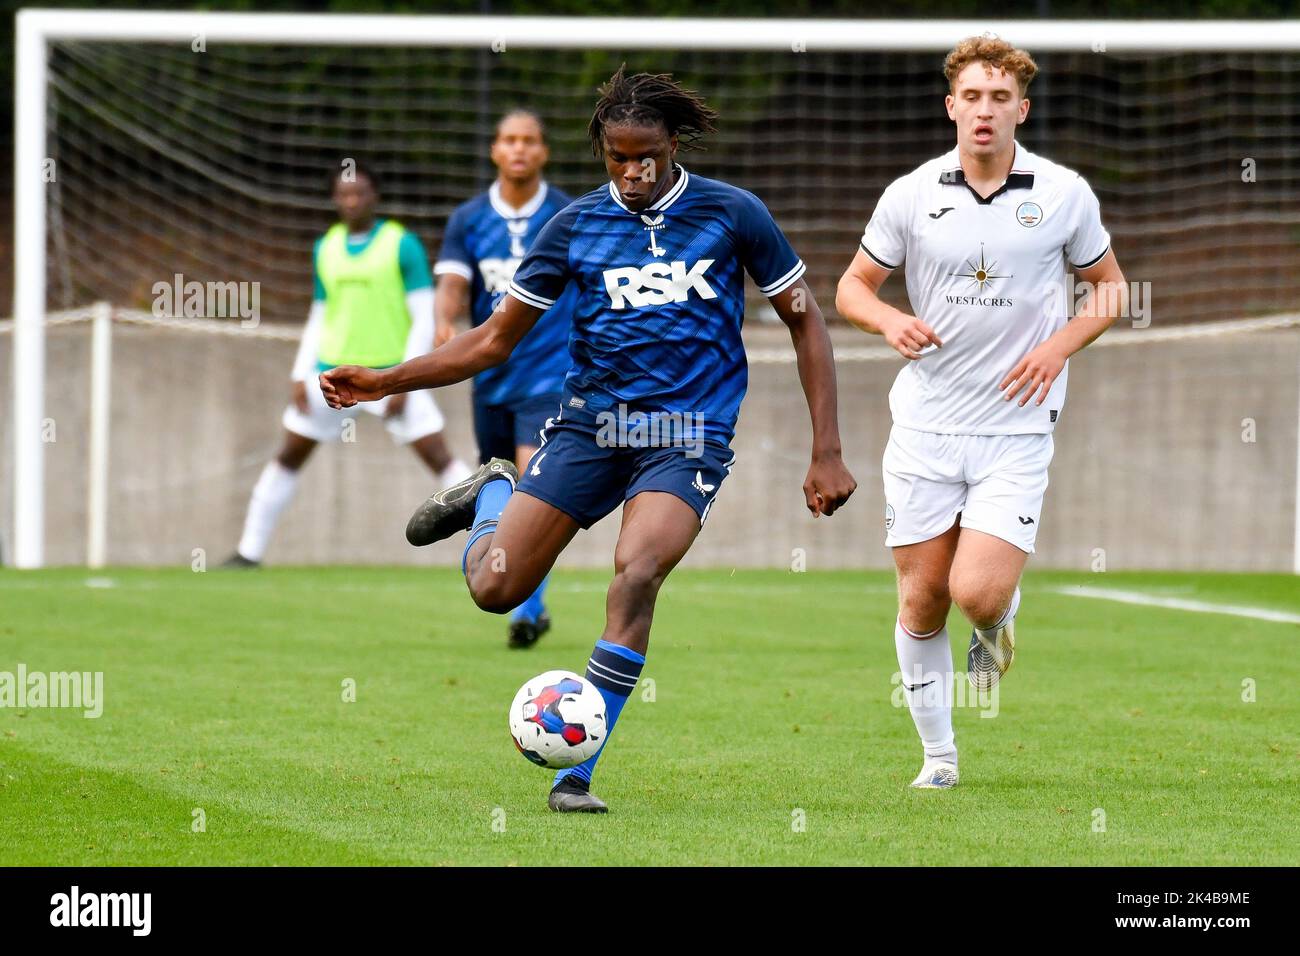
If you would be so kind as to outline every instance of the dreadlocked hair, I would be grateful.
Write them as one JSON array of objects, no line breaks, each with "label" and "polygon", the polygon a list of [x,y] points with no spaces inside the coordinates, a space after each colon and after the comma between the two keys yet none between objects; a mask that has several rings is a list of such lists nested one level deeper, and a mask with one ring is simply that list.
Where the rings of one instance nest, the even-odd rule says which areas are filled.
[{"label": "dreadlocked hair", "polygon": [[703,148],[696,143],[705,134],[714,132],[718,113],[707,105],[698,93],[684,88],[673,80],[670,74],[627,74],[625,63],[597,92],[601,95],[587,129],[594,155],[601,156],[604,149],[603,137],[606,127],[622,125],[651,126],[663,125],[670,136],[677,135],[682,148]]}]

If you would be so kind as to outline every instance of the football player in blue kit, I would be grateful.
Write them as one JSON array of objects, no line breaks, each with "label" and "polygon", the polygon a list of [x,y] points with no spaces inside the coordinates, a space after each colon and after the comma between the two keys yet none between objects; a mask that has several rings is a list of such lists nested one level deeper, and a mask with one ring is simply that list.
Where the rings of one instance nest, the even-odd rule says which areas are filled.
[{"label": "football player in blue kit", "polygon": [[[457,333],[455,323],[468,310],[473,328],[487,321],[504,296],[518,266],[544,225],[572,199],[546,182],[541,174],[549,156],[543,122],[537,114],[525,109],[513,109],[499,120],[490,153],[499,175],[489,190],[458,207],[449,219],[434,271],[437,278],[435,346],[443,345]],[[559,412],[564,378],[570,367],[568,344],[576,287],[571,285],[543,314],[503,364],[480,371],[473,379],[473,414],[481,465],[497,458],[513,461],[522,470],[536,451],[545,421]],[[551,620],[543,602],[546,580],[513,612],[508,632],[508,646],[527,649],[550,628]]]},{"label": "football player in blue kit", "polygon": [[[823,318],[803,277],[804,266],[761,201],[742,189],[687,172],[675,155],[713,129],[717,113],[666,75],[628,74],[621,68],[600,91],[589,132],[594,153],[604,159],[609,181],[552,217],[531,246],[491,319],[427,354],[386,371],[342,366],[320,375],[321,392],[332,407],[346,407],[394,393],[449,385],[502,363],[572,281],[578,287],[561,413],[546,425],[541,446],[520,477],[512,462],[495,458],[466,481],[434,494],[412,517],[406,532],[413,544],[429,543],[469,529],[463,565],[470,594],[481,609],[504,614],[530,595],[575,534],[623,505],[604,633],[596,643],[585,674],[605,698],[610,731],[641,674],[658,590],[693,542],[735,460],[729,445],[748,378],[742,335],[745,272],[749,273],[790,331],[812,423],[812,459],[802,490],[812,515],[831,515],[857,486],[841,457],[833,351]],[[556,775],[547,804],[557,812],[606,812],[606,804],[589,791],[597,755]]]}]

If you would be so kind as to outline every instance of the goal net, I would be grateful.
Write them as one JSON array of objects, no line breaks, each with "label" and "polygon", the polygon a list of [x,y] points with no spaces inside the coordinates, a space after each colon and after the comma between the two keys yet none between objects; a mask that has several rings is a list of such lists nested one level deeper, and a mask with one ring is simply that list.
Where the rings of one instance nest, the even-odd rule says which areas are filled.
[{"label": "goal net", "polygon": [[[880,193],[893,178],[951,147],[953,132],[943,110],[942,53],[955,39],[990,28],[1034,53],[1041,69],[1021,143],[1081,172],[1095,189],[1127,278],[1142,285],[1147,315],[1137,317],[1128,379],[1108,383],[1136,404],[1166,401],[1190,457],[1209,440],[1228,442],[1222,471],[1183,476],[1208,496],[1232,495],[1232,481],[1259,476],[1261,442],[1277,507],[1257,522],[1273,542],[1260,554],[1191,553],[1172,531],[1130,559],[1148,566],[1290,567],[1294,556],[1297,382],[1293,322],[1231,327],[1164,352],[1142,335],[1178,324],[1243,321],[1289,313],[1300,300],[1300,33],[1268,24],[1201,29],[1063,24],[850,24],[640,21],[640,28],[544,19],[151,15],[97,13],[76,25],[42,19],[42,240],[34,251],[17,239],[19,282],[70,324],[49,336],[48,408],[37,409],[20,383],[3,441],[17,450],[0,474],[17,533],[4,554],[75,563],[85,554],[85,453],[75,424],[43,447],[45,471],[29,469],[34,430],[62,402],[65,421],[87,423],[89,336],[81,322],[90,302],[110,302],[115,320],[108,560],[153,563],[187,560],[193,546],[229,550],[256,472],[275,446],[293,344],[310,299],[312,242],[333,219],[326,177],[346,159],[366,159],[380,174],[383,213],[403,220],[435,257],[450,210],[492,181],[488,150],[496,118],[514,105],[534,108],[546,119],[552,156],[546,178],[575,196],[597,186],[604,176],[585,139],[596,87],[618,67],[676,74],[722,113],[705,151],[681,154],[690,169],[744,186],[764,199],[808,265],[808,280],[832,323],[834,290]],[[413,457],[389,449],[379,428],[366,450],[334,449],[340,460],[389,454],[404,495],[369,488],[370,467],[314,468],[286,524],[278,558],[291,561],[405,560],[400,544],[359,555],[341,542],[352,522],[392,521],[426,482]],[[842,415],[869,418],[851,449],[865,499],[833,534],[827,565],[878,563],[878,462],[891,362],[870,356],[872,342],[841,328]],[[730,492],[734,529],[721,506],[710,521],[716,548],[694,551],[712,563],[783,564],[793,543],[754,543],[773,507],[799,515],[798,477],[777,504],[769,481]],[[753,393],[742,417],[741,453],[801,459],[807,449],[791,355],[757,329],[758,347],[771,349],[776,405]],[[1248,444],[1232,409],[1190,386],[1162,399],[1143,382],[1144,365],[1181,355],[1168,381],[1181,384],[1199,368],[1221,368],[1224,343],[1249,341],[1269,354],[1234,348],[1238,376],[1267,388],[1268,400],[1236,417],[1261,421],[1261,438]],[[213,319],[218,336],[159,321],[159,284],[175,289],[177,280],[256,289],[257,322]],[[1147,415],[1090,423],[1081,411],[1062,432],[1116,468],[1128,441],[1163,448],[1158,436],[1131,429],[1172,427]],[[1076,518],[1053,563],[1087,564],[1087,524],[1116,505],[1115,473],[1098,470],[1069,506]],[[467,400],[455,390],[443,398],[459,453],[472,457]],[[27,339],[0,334],[0,356],[23,374],[32,365],[34,325]],[[1151,520],[1172,528],[1185,501],[1165,501]],[[1122,351],[1111,350],[1078,362],[1102,368]],[[45,537],[34,532],[33,500],[45,516]],[[904,306],[902,274],[885,287]],[[752,288],[751,318],[764,319],[763,302]],[[18,145],[21,169],[32,156],[29,137]]]},{"label": "goal net", "polygon": [[[487,186],[495,174],[487,155],[496,118],[515,104],[536,108],[548,123],[552,149],[547,178],[575,196],[597,186],[603,174],[585,142],[596,86],[625,61],[631,69],[671,72],[706,95],[723,117],[706,150],[680,155],[690,168],[743,185],[765,200],[808,265],[809,282],[825,308],[881,191],[893,178],[952,147],[940,51],[573,50],[266,46],[114,43],[71,41],[52,44],[49,66],[50,241],[48,302],[62,309],[101,299],[148,310],[154,283],[178,273],[198,281],[259,281],[263,316],[271,320],[302,321],[310,297],[309,258],[313,240],[331,220],[326,178],[346,157],[369,156],[382,181],[385,212],[400,218],[435,251],[451,209]],[[1031,113],[1019,136],[1024,145],[1078,170],[1093,185],[1127,274],[1151,283],[1164,323],[1233,318],[1274,312],[1300,301],[1300,56],[1294,52],[1107,53],[1051,51],[1037,54],[1042,72],[1031,91]]]}]

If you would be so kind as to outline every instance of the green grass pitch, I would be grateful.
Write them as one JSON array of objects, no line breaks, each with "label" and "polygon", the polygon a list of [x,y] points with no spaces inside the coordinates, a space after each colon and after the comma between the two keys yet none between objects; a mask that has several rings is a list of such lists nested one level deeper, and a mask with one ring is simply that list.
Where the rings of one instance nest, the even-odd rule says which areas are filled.
[{"label": "green grass pitch", "polygon": [[[1027,572],[1015,667],[1003,683],[995,718],[969,706],[955,711],[963,784],[952,792],[909,791],[921,755],[908,712],[892,705],[894,598],[889,574],[678,570],[661,594],[644,684],[629,700],[593,788],[612,805],[608,817],[552,815],[544,803],[550,776],[517,755],[506,730],[506,706],[524,679],[549,668],[581,669],[603,622],[604,572],[557,572],[548,599],[557,627],[531,652],[506,650],[503,620],[475,610],[454,570],[331,568],[196,573],[186,570],[0,572],[0,671],[103,671],[105,704],[99,719],[60,709],[0,709],[0,864],[113,865],[557,864],[1296,865],[1300,860],[1300,625],[1072,598],[1057,589],[1075,583],[1300,613],[1300,588],[1290,576]],[[955,610],[949,628],[960,670],[969,633]],[[356,701],[344,701],[344,680],[356,681]]]}]

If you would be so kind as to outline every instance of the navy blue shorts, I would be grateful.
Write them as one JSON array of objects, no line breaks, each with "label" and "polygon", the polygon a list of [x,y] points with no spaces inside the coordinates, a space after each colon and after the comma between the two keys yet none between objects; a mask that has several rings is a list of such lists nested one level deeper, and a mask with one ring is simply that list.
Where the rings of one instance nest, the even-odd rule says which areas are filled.
[{"label": "navy blue shorts", "polygon": [[511,403],[494,405],[483,403],[475,395],[473,409],[474,424],[481,465],[493,458],[503,458],[514,463],[518,446],[537,447],[540,443],[540,433],[549,418],[559,415],[561,394],[548,394]]},{"label": "navy blue shorts", "polygon": [[543,434],[543,444],[531,459],[517,486],[518,490],[537,498],[566,513],[586,530],[640,492],[651,491],[671,493],[695,509],[702,525],[721,486],[734,464],[735,455],[727,445],[705,441],[691,447],[627,447],[597,443],[598,427],[592,423],[559,419],[550,422]]}]

